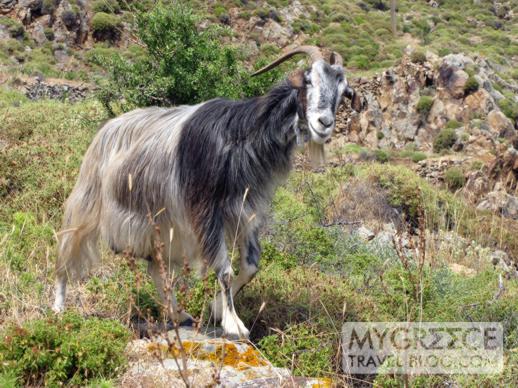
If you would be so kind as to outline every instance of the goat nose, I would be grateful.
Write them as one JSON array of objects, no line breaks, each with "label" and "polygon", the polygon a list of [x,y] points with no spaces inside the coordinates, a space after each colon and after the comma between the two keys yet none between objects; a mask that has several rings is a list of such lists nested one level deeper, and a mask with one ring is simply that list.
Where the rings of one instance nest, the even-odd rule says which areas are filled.
[{"label": "goat nose", "polygon": [[332,117],[328,116],[320,116],[318,120],[325,128],[328,128],[333,125],[334,120]]}]

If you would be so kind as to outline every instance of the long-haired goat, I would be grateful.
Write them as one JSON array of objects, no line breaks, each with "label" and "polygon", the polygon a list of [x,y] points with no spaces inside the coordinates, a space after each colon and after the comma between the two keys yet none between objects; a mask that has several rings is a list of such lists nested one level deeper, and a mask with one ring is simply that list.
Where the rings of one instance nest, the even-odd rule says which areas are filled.
[{"label": "long-haired goat", "polygon": [[[303,53],[311,56],[312,62],[310,69],[294,71],[287,79],[264,96],[238,101],[216,99],[193,106],[137,109],[107,122],[96,135],[84,158],[77,182],[66,203],[57,264],[55,311],[63,311],[67,279],[82,275],[99,261],[98,238],[104,241],[117,253],[129,248],[133,255],[149,260],[148,269],[162,298],[166,302],[159,265],[153,258],[154,229],[147,214],[157,215],[154,220],[165,237],[173,230],[173,241],[164,241],[164,252],[172,252],[166,264],[181,265],[185,256],[192,265],[205,262],[215,270],[222,290],[211,305],[215,319],[220,320],[225,333],[232,336],[246,337],[250,334],[234,310],[233,297],[258,271],[260,250],[258,238],[258,227],[263,219],[275,189],[287,176],[293,149],[306,135],[315,158],[322,157],[323,145],[333,133],[337,108],[344,95],[352,100],[354,109],[359,109],[359,100],[346,81],[340,55],[333,53],[328,64],[317,47],[303,46],[288,53],[255,74],[267,71],[296,54]],[[239,275],[234,279],[226,240],[233,240],[236,235],[241,258]],[[192,318],[185,312],[178,312],[174,292],[171,297],[175,319],[181,322]]]}]

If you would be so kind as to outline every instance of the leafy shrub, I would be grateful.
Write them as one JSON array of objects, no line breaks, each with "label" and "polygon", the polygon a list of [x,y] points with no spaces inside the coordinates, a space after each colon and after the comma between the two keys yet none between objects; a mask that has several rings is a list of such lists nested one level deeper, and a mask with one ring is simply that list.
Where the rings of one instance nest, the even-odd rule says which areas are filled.
[{"label": "leafy shrub", "polygon": [[52,41],[55,39],[55,35],[53,29],[49,27],[48,27],[44,29],[44,34],[47,39],[47,40]]},{"label": "leafy shrub", "polygon": [[332,356],[334,353],[333,344],[329,340],[329,336],[324,333],[317,333],[314,327],[309,324],[301,324],[289,327],[283,335],[276,334],[264,337],[259,341],[259,347],[274,365],[284,367],[294,367],[294,374],[302,376],[324,376],[329,373],[333,373]]},{"label": "leafy shrub", "polygon": [[433,146],[435,152],[439,152],[450,148],[454,145],[457,140],[457,136],[455,130],[451,128],[443,128],[438,135],[435,140]]},{"label": "leafy shrub", "polygon": [[65,25],[69,30],[76,26],[77,25],[78,15],[74,10],[68,10],[62,13],[62,19]]},{"label": "leafy shrub", "polygon": [[504,98],[499,101],[498,104],[503,113],[509,118],[514,121],[518,120],[518,103],[513,101],[509,98]]},{"label": "leafy shrub", "polygon": [[371,64],[369,58],[365,55],[360,54],[354,56],[348,61],[348,65],[352,67],[355,67],[359,69],[367,69],[369,68]]},{"label": "leafy shrub", "polygon": [[23,39],[26,35],[25,30],[22,24],[19,22],[15,20],[5,16],[0,16],[0,25],[4,26],[7,30],[11,37],[17,39]]},{"label": "leafy shrub", "polygon": [[118,17],[114,15],[103,12],[100,12],[95,14],[92,20],[92,33],[94,38],[99,41],[110,41],[114,42],[120,38],[120,33],[121,23]]},{"label": "leafy shrub", "polygon": [[411,160],[415,163],[417,163],[421,161],[426,159],[427,157],[427,155],[425,153],[421,152],[414,152],[411,157]]},{"label": "leafy shrub", "polygon": [[90,378],[109,378],[115,376],[125,364],[124,349],[130,336],[128,330],[118,322],[95,318],[85,319],[73,312],[68,312],[61,316],[53,316],[28,322],[21,326],[11,326],[3,333],[0,345],[0,373],[12,372],[26,385],[39,385],[42,381],[47,385],[56,386],[65,384],[76,385],[82,385]]},{"label": "leafy shrub", "polygon": [[41,9],[41,13],[51,15],[55,10],[58,3],[58,1],[56,0],[43,0],[42,2]]},{"label": "leafy shrub", "polygon": [[410,60],[414,63],[422,64],[426,62],[426,56],[424,52],[416,50],[417,51],[412,52]]},{"label": "leafy shrub", "polygon": [[122,10],[121,9],[119,2],[116,0],[97,0],[92,3],[92,10],[97,13],[118,13]]},{"label": "leafy shrub", "polygon": [[[221,43],[221,36],[229,31],[218,25],[212,25],[204,29],[198,29],[197,24],[200,19],[191,9],[177,1],[173,6],[156,5],[151,12],[137,12],[137,33],[145,48],[145,55],[129,60],[119,55],[108,58],[97,58],[97,63],[109,70],[108,82],[100,85],[99,97],[105,107],[113,113],[113,109],[129,110],[135,107],[156,105],[166,106],[197,103],[216,97],[238,98],[263,92],[266,87],[279,77],[280,69],[252,79],[240,61],[236,49]],[[261,66],[264,62],[258,61],[257,66]]]},{"label": "leafy shrub", "polygon": [[389,161],[390,157],[389,153],[387,151],[381,150],[380,151],[379,149],[374,151],[374,156],[377,161],[381,163],[385,163]]},{"label": "leafy shrub", "polygon": [[460,127],[462,127],[462,123],[456,120],[449,120],[445,127],[447,129],[456,129]]},{"label": "leafy shrub", "polygon": [[428,96],[422,96],[419,100],[416,107],[417,112],[418,112],[424,116],[428,116],[428,115],[431,110],[434,103],[434,101],[432,97]]},{"label": "leafy shrub", "polygon": [[444,179],[446,184],[449,189],[455,191],[463,187],[465,183],[465,177],[463,172],[460,168],[456,167],[452,167],[448,169],[447,169],[445,173]]},{"label": "leafy shrub", "polygon": [[466,96],[477,91],[479,88],[479,84],[475,77],[471,75],[468,78],[464,87],[464,92]]}]

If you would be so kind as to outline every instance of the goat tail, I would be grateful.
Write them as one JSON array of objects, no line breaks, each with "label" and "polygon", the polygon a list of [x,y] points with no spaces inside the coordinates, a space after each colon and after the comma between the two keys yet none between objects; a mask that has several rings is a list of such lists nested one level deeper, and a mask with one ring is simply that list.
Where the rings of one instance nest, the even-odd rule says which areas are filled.
[{"label": "goat tail", "polygon": [[58,234],[58,258],[56,264],[56,278],[61,279],[75,280],[84,276],[100,262],[100,253],[98,244],[99,232],[99,223],[102,203],[101,198],[101,178],[99,172],[99,159],[95,157],[95,147],[91,147],[85,156],[77,182],[66,202],[62,229]]}]

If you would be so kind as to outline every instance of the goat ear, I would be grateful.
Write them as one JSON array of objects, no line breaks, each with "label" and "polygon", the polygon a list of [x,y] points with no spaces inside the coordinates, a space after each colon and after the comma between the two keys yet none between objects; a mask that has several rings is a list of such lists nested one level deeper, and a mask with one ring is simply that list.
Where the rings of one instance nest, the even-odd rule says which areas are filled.
[{"label": "goat ear", "polygon": [[290,74],[288,79],[291,84],[296,88],[303,88],[305,83],[304,80],[305,75],[304,74],[304,70],[299,69]]}]

